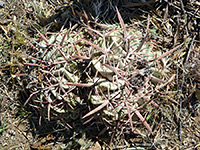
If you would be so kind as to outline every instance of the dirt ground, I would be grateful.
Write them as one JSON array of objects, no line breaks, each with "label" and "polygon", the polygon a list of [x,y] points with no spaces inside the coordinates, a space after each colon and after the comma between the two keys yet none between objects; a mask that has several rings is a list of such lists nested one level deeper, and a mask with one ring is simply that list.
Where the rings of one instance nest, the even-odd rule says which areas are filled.
[{"label": "dirt ground", "polygon": [[[150,135],[145,127],[140,123],[137,130],[134,134],[126,133],[121,136],[117,137],[112,141],[109,133],[105,132],[103,135],[98,137],[95,130],[92,125],[87,128],[80,126],[80,129],[76,129],[70,132],[68,128],[63,128],[63,123],[52,121],[49,122],[41,120],[39,113],[36,110],[24,105],[29,93],[25,94],[21,91],[25,91],[24,82],[26,77],[21,77],[20,74],[26,74],[22,65],[26,60],[26,56],[32,52],[32,48],[27,41],[38,37],[38,33],[35,29],[37,28],[44,33],[48,31],[53,32],[58,32],[63,27],[67,28],[72,24],[76,24],[80,25],[84,23],[90,26],[94,25],[90,22],[96,20],[89,15],[84,14],[96,14],[90,9],[92,1],[90,2],[86,0],[80,1],[29,0],[18,0],[0,1],[0,97],[0,149],[7,149],[11,150],[18,149],[41,149],[45,150],[52,149],[87,149],[91,150],[110,149],[127,149],[131,150],[138,149],[181,149],[196,150],[200,149],[200,65],[200,49],[199,44],[200,34],[200,13],[199,11],[200,3],[194,0],[186,1],[153,1],[145,3],[129,1],[120,2],[116,0],[116,4],[123,5],[120,12],[125,22],[131,24],[131,22],[138,21],[138,27],[145,28],[142,22],[147,21],[148,13],[151,17],[151,25],[156,26],[159,31],[158,37],[151,38],[168,50],[182,43],[186,45],[188,40],[190,42],[187,50],[185,50],[183,55],[177,56],[180,60],[172,60],[179,62],[180,68],[184,68],[185,61],[187,63],[185,76],[177,77],[177,82],[174,82],[174,86],[183,84],[181,93],[174,96],[179,103],[179,106],[173,103],[163,102],[159,104],[164,110],[155,112],[154,119],[150,120],[154,135]],[[110,23],[116,22],[117,18],[111,7],[107,16],[99,15],[100,20]],[[94,136],[88,136],[88,133],[94,133]],[[188,54],[191,49],[191,55]],[[113,144],[109,143],[111,140]]]}]

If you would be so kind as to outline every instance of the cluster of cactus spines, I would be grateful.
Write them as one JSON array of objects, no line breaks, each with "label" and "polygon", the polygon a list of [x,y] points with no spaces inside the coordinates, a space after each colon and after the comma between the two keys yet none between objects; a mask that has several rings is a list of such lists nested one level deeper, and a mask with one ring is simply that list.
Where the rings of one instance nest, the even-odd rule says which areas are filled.
[{"label": "cluster of cactus spines", "polygon": [[[147,41],[142,36],[142,32],[138,31],[134,26],[130,27],[126,27],[117,9],[116,8],[120,24],[109,25],[103,30],[92,29],[91,27],[83,27],[79,29],[76,27],[62,30],[59,34],[53,34],[48,40],[44,35],[38,31],[44,42],[39,43],[35,42],[37,46],[31,45],[37,51],[30,56],[30,60],[27,64],[30,69],[30,79],[31,81],[27,87],[31,94],[25,103],[25,105],[29,104],[34,107],[46,111],[46,118],[50,120],[59,114],[68,114],[68,119],[64,119],[71,126],[72,120],[82,119],[85,120],[99,112],[101,119],[111,126],[115,126],[117,121],[120,122],[120,126],[127,126],[128,121],[133,132],[135,121],[141,121],[146,127],[151,134],[152,132],[150,126],[145,120],[143,114],[145,106],[150,105],[157,108],[158,106],[151,98],[155,92],[155,89],[152,80],[158,84],[160,83],[164,84],[166,82],[151,75],[157,65],[154,62],[155,58],[162,57],[161,53],[153,52],[153,48],[152,43]],[[148,24],[147,31],[146,36],[148,36]],[[81,110],[83,105],[85,110]]]}]

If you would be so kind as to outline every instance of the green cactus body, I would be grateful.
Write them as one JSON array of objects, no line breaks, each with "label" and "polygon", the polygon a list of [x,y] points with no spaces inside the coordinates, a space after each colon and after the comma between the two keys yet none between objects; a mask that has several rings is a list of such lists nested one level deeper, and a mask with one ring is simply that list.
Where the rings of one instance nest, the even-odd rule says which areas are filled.
[{"label": "green cactus body", "polygon": [[[88,29],[83,28],[78,31],[65,29],[57,35],[53,35],[49,38],[48,43],[42,41],[39,45],[44,48],[42,55],[42,60],[47,62],[53,65],[49,69],[50,74],[46,75],[48,79],[46,86],[46,90],[41,93],[40,97],[40,101],[44,102],[44,96],[51,105],[51,109],[58,113],[70,113],[71,109],[68,110],[59,103],[66,102],[72,107],[77,109],[74,111],[80,112],[78,106],[84,101],[90,102],[95,108],[108,100],[108,99],[116,103],[114,109],[109,106],[102,111],[104,116],[110,117],[114,120],[127,116],[128,112],[125,108],[124,101],[126,99],[134,99],[136,93],[140,93],[144,94],[148,92],[141,88],[140,88],[138,92],[132,92],[134,86],[141,86],[138,84],[143,84],[143,76],[147,76],[150,74],[147,70],[151,70],[150,66],[147,62],[153,59],[157,56],[161,55],[161,52],[155,53],[153,51],[153,47],[145,42],[140,49],[136,52],[142,42],[142,33],[131,27],[127,28],[127,37],[124,37],[123,31],[119,25],[115,24],[113,25],[106,25],[107,29],[99,31],[88,28]],[[91,93],[83,93],[89,95],[86,100],[81,100],[82,95],[78,95],[78,92],[81,88],[81,84],[86,84],[82,88],[88,88]],[[133,106],[130,106],[131,112],[138,106],[137,101],[139,100],[130,100],[129,103]],[[71,118],[77,118],[78,114],[76,112],[75,116],[71,114]],[[50,83],[55,86],[47,88],[47,84],[50,87]],[[136,83],[134,83],[142,79],[141,83]],[[86,86],[92,83],[94,86]],[[85,66],[82,69],[79,65]],[[129,93],[124,89],[129,89]],[[42,102],[42,107],[45,107]],[[32,62],[36,62],[34,59]]]}]

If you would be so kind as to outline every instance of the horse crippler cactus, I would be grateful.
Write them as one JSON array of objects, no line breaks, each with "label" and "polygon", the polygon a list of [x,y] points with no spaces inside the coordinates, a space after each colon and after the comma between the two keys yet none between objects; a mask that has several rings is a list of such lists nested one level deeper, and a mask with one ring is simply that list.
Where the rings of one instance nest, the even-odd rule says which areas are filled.
[{"label": "horse crippler cactus", "polygon": [[[89,27],[85,27],[79,28],[74,26],[69,29],[65,29],[48,37],[48,38],[38,31],[43,40],[39,43],[31,44],[35,51],[29,57],[29,62],[25,63],[28,67],[29,71],[29,83],[26,88],[31,94],[24,104],[33,106],[39,113],[43,119],[52,120],[60,120],[60,115],[69,128],[75,128],[77,124],[86,124],[93,121],[108,127],[112,130],[135,130],[135,123],[138,122],[145,125],[149,132],[152,133],[150,126],[145,120],[145,107],[149,105],[154,108],[158,108],[158,104],[151,99],[158,89],[153,85],[161,85],[166,82],[153,76],[153,72],[159,72],[156,68],[155,58],[161,56],[162,52],[154,50],[153,43],[146,40],[141,31],[134,26],[126,27],[118,12],[120,24],[106,25],[102,24],[98,24],[96,29]],[[118,127],[117,129],[113,127]]]}]

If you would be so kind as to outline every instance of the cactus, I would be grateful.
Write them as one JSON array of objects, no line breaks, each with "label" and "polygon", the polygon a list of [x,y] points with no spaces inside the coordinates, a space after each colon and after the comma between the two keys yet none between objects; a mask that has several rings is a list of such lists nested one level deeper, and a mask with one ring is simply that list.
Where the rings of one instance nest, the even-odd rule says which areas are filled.
[{"label": "cactus", "polygon": [[[106,123],[114,127],[119,119],[122,126],[127,126],[125,122],[130,122],[131,129],[134,130],[133,121],[137,121],[141,120],[151,134],[152,130],[139,110],[149,103],[157,107],[158,105],[150,99],[154,90],[149,84],[152,77],[150,77],[157,64],[152,60],[161,55],[163,53],[154,51],[153,45],[150,41],[146,41],[142,36],[142,32],[133,26],[126,27],[118,11],[120,24],[106,25],[102,24],[99,30],[88,27],[64,29],[59,33],[53,34],[48,38],[38,31],[43,40],[39,43],[35,42],[37,46],[33,46],[37,51],[31,55],[28,63],[25,64],[30,67],[31,81],[26,88],[32,93],[25,103],[46,112],[45,118],[49,120],[61,114],[65,114],[65,121],[73,128],[73,120],[80,121],[100,113],[100,118]],[[157,82],[163,82],[154,76]]]}]

